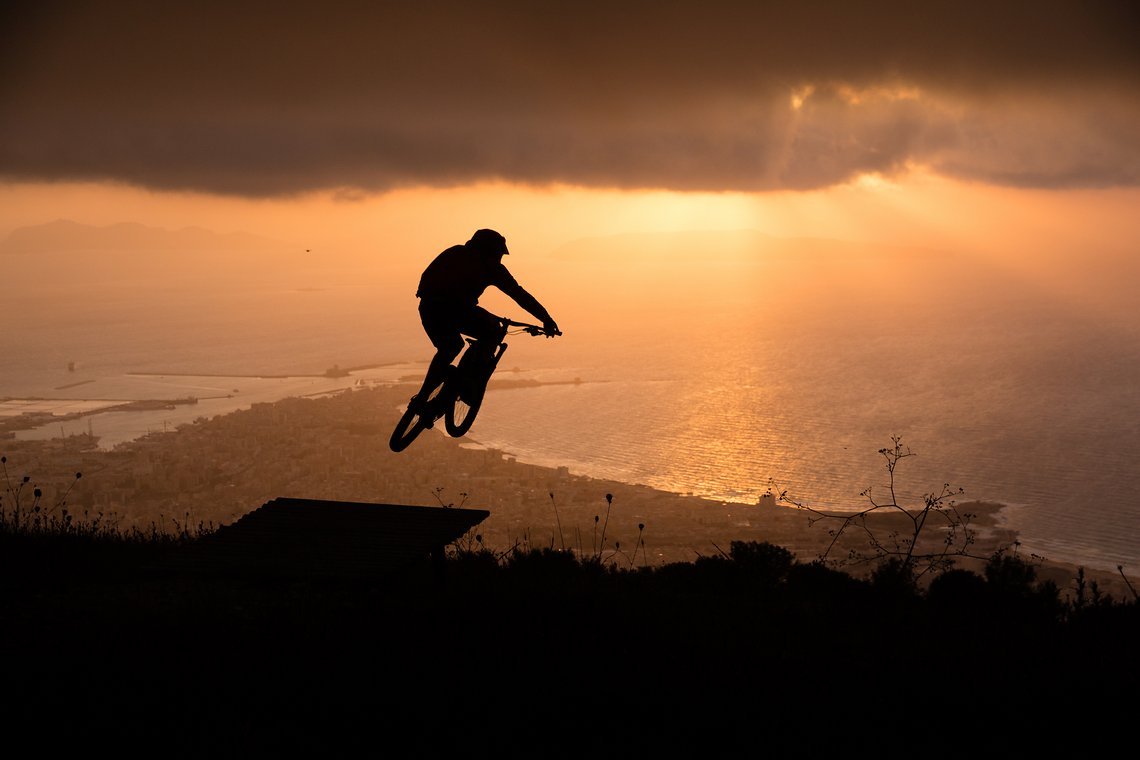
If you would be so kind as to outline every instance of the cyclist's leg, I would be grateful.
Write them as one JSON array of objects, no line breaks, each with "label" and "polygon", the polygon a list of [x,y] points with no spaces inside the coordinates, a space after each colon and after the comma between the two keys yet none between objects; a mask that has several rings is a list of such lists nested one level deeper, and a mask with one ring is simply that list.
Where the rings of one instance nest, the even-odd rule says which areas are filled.
[{"label": "cyclist's leg", "polygon": [[473,306],[461,313],[458,325],[460,332],[475,339],[476,343],[472,348],[490,355],[498,344],[502,331],[502,324],[499,317],[478,306]]},{"label": "cyclist's leg", "polygon": [[447,369],[451,364],[462,345],[462,339],[457,335],[458,345],[453,349],[440,347],[429,364],[421,389],[416,395],[420,398],[426,399],[436,387],[442,383],[446,377]]},{"label": "cyclist's leg", "polygon": [[460,334],[454,311],[442,305],[434,305],[429,302],[421,302],[420,307],[421,321],[427,335],[437,350],[430,363],[420,390],[413,399],[413,403],[424,403],[434,389],[444,381],[449,367],[463,347],[463,340]]}]

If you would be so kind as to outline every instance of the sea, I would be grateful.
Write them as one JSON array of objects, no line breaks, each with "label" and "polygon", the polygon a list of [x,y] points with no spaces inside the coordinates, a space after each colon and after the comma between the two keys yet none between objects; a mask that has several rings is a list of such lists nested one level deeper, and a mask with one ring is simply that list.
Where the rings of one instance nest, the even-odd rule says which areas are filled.
[{"label": "sea", "polygon": [[[731,245],[660,259],[595,255],[605,245],[579,246],[514,269],[521,282],[549,305],[565,334],[556,340],[514,334],[500,366],[500,376],[540,382],[490,391],[466,444],[501,450],[525,462],[712,499],[753,504],[768,491],[817,508],[855,510],[883,503],[920,506],[926,494],[962,490],[955,500],[1003,503],[1003,520],[1020,534],[1019,552],[1096,568],[1136,573],[1140,562],[1140,329],[1131,312],[1135,271],[1076,257],[1053,267],[1066,278],[1026,281],[1014,268],[943,253],[888,252],[815,242],[810,247],[786,245],[760,263],[724,253]],[[108,275],[97,257],[69,261],[67,278],[42,263],[9,256],[0,266],[8,278],[1,329],[0,416],[27,411],[97,411],[76,421],[19,432],[21,439],[93,432],[104,449],[199,418],[228,413],[255,403],[419,376],[432,352],[415,316],[414,280],[386,269],[302,269],[228,277],[218,271],[182,277]],[[141,412],[97,412],[114,401],[197,397],[199,403]],[[510,302],[489,292],[484,305],[515,320],[528,316]],[[605,243],[643,253],[661,241],[633,238]],[[898,445],[906,455],[890,473],[883,452]]]}]

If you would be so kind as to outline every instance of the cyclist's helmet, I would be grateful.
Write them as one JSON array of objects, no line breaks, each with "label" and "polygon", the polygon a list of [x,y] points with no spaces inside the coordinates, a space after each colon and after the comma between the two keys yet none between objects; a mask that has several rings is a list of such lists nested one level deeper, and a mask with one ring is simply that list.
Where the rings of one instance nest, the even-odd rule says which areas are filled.
[{"label": "cyclist's helmet", "polygon": [[489,229],[480,229],[475,232],[471,238],[466,244],[467,247],[479,253],[492,254],[496,255],[501,254],[505,255],[509,253],[506,244],[505,237],[493,230]]}]

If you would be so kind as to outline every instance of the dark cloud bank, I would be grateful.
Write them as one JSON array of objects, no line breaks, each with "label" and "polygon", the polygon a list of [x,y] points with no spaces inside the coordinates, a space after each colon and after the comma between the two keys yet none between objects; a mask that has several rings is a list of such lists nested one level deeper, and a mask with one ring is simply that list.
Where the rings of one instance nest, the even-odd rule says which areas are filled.
[{"label": "dark cloud bank", "polygon": [[889,173],[920,163],[946,174],[1012,185],[1051,187],[1134,185],[1140,182],[1140,6],[1130,2],[939,3],[753,2],[470,3],[449,0],[417,3],[37,3],[3,10],[0,59],[0,177],[10,180],[111,179],[157,188],[268,196],[325,188],[376,190],[419,184],[446,186],[484,180],[703,190],[807,189],[827,186],[869,171]]}]

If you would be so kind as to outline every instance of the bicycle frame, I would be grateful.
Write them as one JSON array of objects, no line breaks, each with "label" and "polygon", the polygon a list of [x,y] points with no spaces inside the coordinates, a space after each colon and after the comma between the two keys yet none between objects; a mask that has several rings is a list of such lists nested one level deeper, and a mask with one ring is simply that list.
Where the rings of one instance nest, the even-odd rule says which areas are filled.
[{"label": "bicycle frame", "polygon": [[440,394],[446,432],[453,437],[461,437],[469,430],[482,404],[488,383],[507,347],[506,336],[512,326],[534,336],[547,333],[542,327],[500,317],[500,327],[493,341],[468,339],[468,345],[456,366],[445,381]]},{"label": "bicycle frame", "polygon": [[490,345],[484,348],[479,340],[467,337],[467,346],[434,394],[432,405],[434,416],[429,420],[424,420],[413,413],[410,407],[405,412],[392,435],[390,445],[395,452],[407,447],[423,430],[433,426],[435,420],[442,416],[449,436],[460,437],[469,430],[481,406],[486,387],[507,347],[506,338],[513,326],[533,336],[544,335],[552,337],[562,332],[547,332],[543,327],[499,317],[500,327],[493,342],[485,339]]}]

